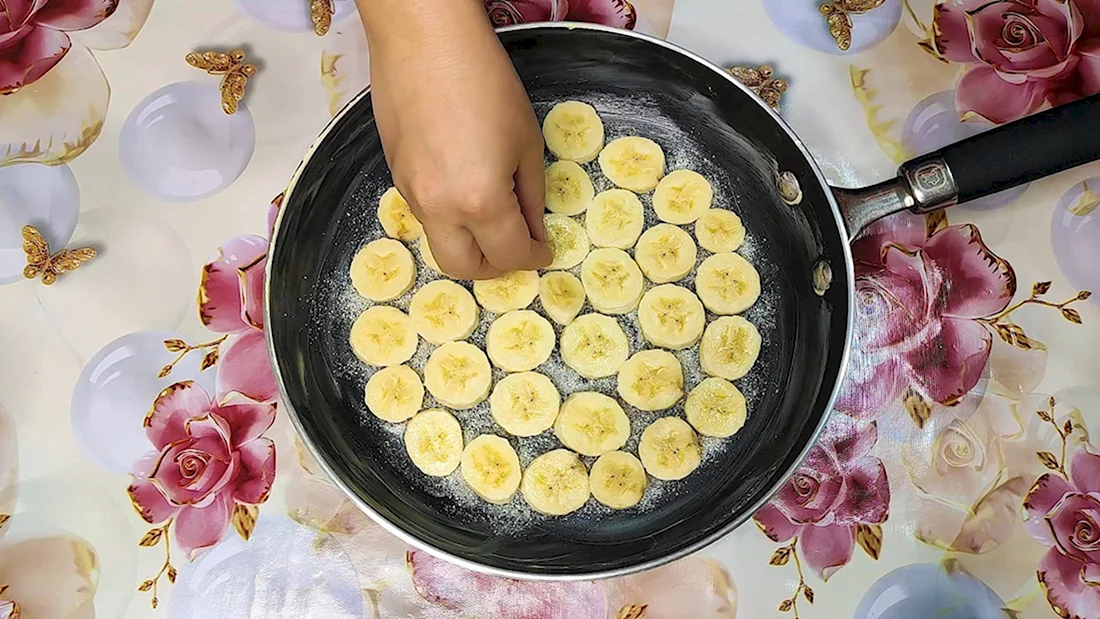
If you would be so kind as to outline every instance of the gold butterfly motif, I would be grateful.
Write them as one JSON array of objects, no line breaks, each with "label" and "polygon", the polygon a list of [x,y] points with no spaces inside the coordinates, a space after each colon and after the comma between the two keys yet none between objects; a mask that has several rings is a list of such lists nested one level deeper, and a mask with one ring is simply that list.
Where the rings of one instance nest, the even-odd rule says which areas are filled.
[{"label": "gold butterfly motif", "polygon": [[22,229],[23,247],[27,261],[23,274],[26,279],[33,279],[40,277],[44,285],[52,285],[59,275],[78,269],[85,263],[95,258],[97,251],[91,248],[65,249],[51,255],[48,243],[36,228],[30,225],[25,225]]},{"label": "gold butterfly motif", "polygon": [[847,51],[851,48],[853,22],[851,16],[866,13],[883,5],[886,0],[838,0],[819,5],[819,12],[826,17],[829,31],[836,43],[838,50]]},{"label": "gold butterfly motif", "polygon": [[333,0],[310,0],[310,15],[314,28],[315,33],[319,36],[324,36],[330,29],[335,9],[333,4]]},{"label": "gold butterfly motif", "polygon": [[788,85],[784,80],[773,77],[774,70],[768,65],[761,65],[755,68],[737,66],[727,69],[733,77],[747,86],[762,98],[772,108],[778,109],[782,94],[787,91]]},{"label": "gold butterfly motif", "polygon": [[224,112],[231,115],[237,111],[239,102],[244,98],[245,88],[249,78],[255,75],[257,69],[255,65],[245,62],[245,52],[240,49],[235,49],[228,53],[211,51],[187,54],[185,59],[188,64],[213,75],[224,75],[220,86],[222,107]]}]

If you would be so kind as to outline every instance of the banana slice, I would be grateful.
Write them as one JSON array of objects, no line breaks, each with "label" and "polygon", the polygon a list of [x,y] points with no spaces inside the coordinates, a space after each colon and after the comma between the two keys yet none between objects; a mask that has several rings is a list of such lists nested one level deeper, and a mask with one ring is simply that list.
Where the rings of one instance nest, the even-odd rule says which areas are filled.
[{"label": "banana slice", "polygon": [[701,462],[702,452],[695,433],[689,424],[678,417],[664,417],[656,420],[643,431],[639,444],[638,453],[645,470],[655,478],[663,480],[678,480],[684,478],[698,467]]},{"label": "banana slice", "polygon": [[545,205],[547,209],[554,213],[568,216],[580,214],[588,208],[595,195],[593,183],[585,170],[579,165],[572,161],[558,161],[547,167],[544,172],[545,180]]},{"label": "banana slice", "polygon": [[707,309],[717,314],[727,315],[740,313],[747,309],[757,301],[761,293],[761,286],[759,274],[752,264],[736,253],[721,253],[710,256],[700,264],[695,277],[695,290]]},{"label": "banana slice", "polygon": [[352,261],[350,269],[351,283],[358,293],[365,298],[378,302],[393,300],[399,297],[409,290],[416,278],[416,267],[411,252],[400,242],[389,238],[372,241],[357,252]]},{"label": "banana slice", "polygon": [[617,378],[617,391],[625,402],[639,409],[647,411],[663,410],[672,407],[683,395],[684,382],[682,366],[677,358],[669,352],[661,350],[645,350],[635,354],[622,365]]},{"label": "banana slice", "polygon": [[452,414],[440,409],[432,409],[420,412],[408,421],[404,434],[404,441],[407,452],[414,465],[427,475],[441,477],[449,476],[459,466],[463,451],[463,442],[462,427]]},{"label": "banana slice", "polygon": [[526,502],[536,511],[547,515],[558,516],[568,514],[582,507],[587,501],[590,495],[589,480],[585,467],[576,454],[565,449],[558,449],[546,453],[533,460],[524,472],[521,484],[521,493]]},{"label": "banana slice", "polygon": [[721,378],[710,377],[704,380],[688,394],[685,404],[685,415],[688,421],[700,434],[721,438],[731,436],[743,427],[747,414],[746,400],[741,392],[731,383]]},{"label": "banana slice", "polygon": [[479,309],[473,297],[467,289],[453,281],[445,280],[435,280],[420,288],[412,298],[409,310],[410,318],[417,332],[429,342],[436,344],[465,339],[470,335],[478,323]]},{"label": "banana slice", "polygon": [[582,264],[581,278],[588,300],[598,311],[610,314],[625,314],[635,309],[643,293],[644,283],[642,273],[637,264],[625,251],[611,248],[601,248],[591,252]]},{"label": "banana slice", "polygon": [[438,347],[430,356],[424,369],[424,384],[428,391],[443,405],[453,409],[462,410],[472,408],[481,402],[488,396],[491,385],[492,374],[488,359],[480,349],[466,342],[449,342]]},{"label": "banana slice", "polygon": [[596,456],[621,448],[628,440],[631,430],[630,421],[621,407],[614,399],[597,392],[579,392],[569,396],[564,402],[554,426],[555,434],[564,446],[585,456]]},{"label": "banana slice", "polygon": [[652,345],[673,350],[680,350],[695,344],[702,335],[705,325],[706,317],[704,307],[696,295],[687,289],[677,285],[665,284],[651,289],[643,295],[638,311],[638,321],[643,335]]},{"label": "banana slice", "polygon": [[442,274],[442,271],[438,263],[435,259],[432,253],[426,236],[422,236],[419,240],[417,244],[421,259],[427,267],[436,272]]},{"label": "banana slice", "polygon": [[475,281],[473,285],[473,294],[484,309],[500,314],[513,310],[526,309],[538,294],[539,284],[539,277],[537,271],[513,271],[492,279]]},{"label": "banana slice", "polygon": [[548,150],[559,159],[585,163],[594,160],[604,145],[604,129],[603,124],[596,111],[591,105],[576,101],[565,101],[554,106],[545,118],[543,125],[543,134]]},{"label": "banana slice", "polygon": [[591,493],[595,499],[604,505],[616,509],[626,509],[637,505],[643,498],[648,482],[642,463],[631,454],[620,451],[613,451],[601,455],[592,466],[590,476]]},{"label": "banana slice", "polygon": [[506,439],[493,435],[481,435],[470,442],[462,452],[460,465],[462,477],[470,488],[485,501],[495,504],[507,504],[518,490],[522,477],[522,471],[517,453]]},{"label": "banana slice", "polygon": [[398,365],[407,361],[415,354],[418,342],[416,333],[407,315],[397,308],[379,305],[368,308],[356,319],[351,328],[349,340],[354,353],[365,363],[375,366],[385,366]]},{"label": "banana slice", "polygon": [[496,422],[506,431],[515,436],[525,437],[537,435],[552,427],[558,416],[561,402],[560,394],[549,378],[536,372],[523,372],[509,375],[497,382],[490,397],[491,414]]},{"label": "banana slice", "polygon": [[511,372],[523,372],[531,370],[545,362],[553,351],[555,344],[555,333],[553,327],[545,318],[530,310],[518,310],[504,313],[492,323],[486,337],[486,349],[493,364],[503,370]]},{"label": "banana slice", "polygon": [[699,245],[709,251],[715,253],[735,251],[744,243],[746,232],[740,218],[733,212],[719,208],[713,208],[706,211],[695,223],[695,235]]},{"label": "banana slice", "polygon": [[758,358],[761,346],[761,336],[754,325],[740,316],[727,316],[716,319],[707,326],[700,343],[699,352],[700,367],[709,375],[731,380],[739,379],[747,374]]},{"label": "banana slice", "polygon": [[621,189],[611,189],[597,194],[592,200],[585,217],[586,230],[591,241],[595,246],[623,249],[633,247],[644,227],[644,209],[642,203],[634,193]]},{"label": "banana slice", "polygon": [[602,173],[616,186],[639,193],[647,192],[657,187],[665,171],[665,157],[660,145],[646,138],[632,136],[619,138],[610,142],[599,154],[599,163]]},{"label": "banana slice", "polygon": [[590,313],[576,319],[563,329],[560,344],[560,351],[564,363],[583,377],[592,379],[615,375],[629,356],[630,346],[624,331],[615,319],[600,314]]},{"label": "banana slice", "polygon": [[390,187],[380,198],[377,214],[379,220],[387,236],[405,242],[415,241],[421,236],[423,229],[421,224],[412,212],[409,205],[395,187]]},{"label": "banana slice", "polygon": [[697,255],[695,242],[688,233],[676,226],[668,224],[659,224],[649,229],[641,235],[634,252],[635,259],[644,274],[652,281],[659,284],[680,280],[694,269]]},{"label": "banana slice", "polygon": [[539,296],[543,309],[549,318],[562,325],[568,325],[579,313],[585,301],[585,293],[581,281],[575,276],[567,272],[559,271],[544,274],[540,279],[539,288]]},{"label": "banana slice", "polygon": [[546,239],[554,259],[547,269],[568,269],[580,264],[589,253],[589,240],[583,226],[569,216],[556,214],[550,214],[545,217]]},{"label": "banana slice", "polygon": [[365,393],[365,401],[370,411],[376,416],[386,421],[395,422],[403,422],[414,416],[422,408],[425,389],[417,373],[407,365],[398,365],[384,368],[373,374],[366,384]]},{"label": "banana slice", "polygon": [[711,207],[713,200],[713,190],[710,183],[701,175],[691,170],[675,170],[664,177],[657,186],[653,196],[654,210],[660,220],[673,224],[687,224],[696,221]]}]

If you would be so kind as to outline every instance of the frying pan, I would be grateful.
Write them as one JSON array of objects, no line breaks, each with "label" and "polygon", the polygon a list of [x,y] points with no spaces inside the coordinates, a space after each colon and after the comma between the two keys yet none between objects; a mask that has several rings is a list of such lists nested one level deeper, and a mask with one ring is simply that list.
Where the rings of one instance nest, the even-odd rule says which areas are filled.
[{"label": "frying pan", "polygon": [[[459,501],[452,488],[409,469],[399,431],[372,417],[363,402],[364,369],[349,355],[348,330],[359,310],[348,297],[347,270],[354,252],[379,231],[375,210],[379,194],[392,183],[375,126],[369,92],[363,92],[336,116],[311,148],[292,180],[279,216],[268,262],[265,316],[268,341],[283,402],[305,444],[332,479],[360,509],[410,544],[477,571],[525,579],[587,579],[619,575],[654,567],[702,548],[742,524],[777,491],[795,470],[824,426],[845,370],[853,330],[853,262],[847,243],[872,221],[905,209],[920,213],[985,196],[1100,157],[1100,98],[1094,96],[984,133],[902,165],[896,178],[862,189],[831,189],[804,145],[770,107],[721,69],[670,43],[633,32],[591,25],[558,23],[509,27],[498,32],[541,118],[558,101],[577,99],[595,104],[607,128],[607,140],[630,133],[656,139],[669,155],[669,168],[692,167],[709,178],[716,188],[716,205],[737,211],[750,235],[751,259],[760,271],[766,292],[746,316],[761,327],[765,343],[751,379],[737,381],[751,404],[746,425],[686,480],[669,483],[656,482],[643,507],[610,514],[593,503],[569,517],[549,518]],[[499,429],[464,423],[467,438]],[[634,410],[635,425],[651,419]]]}]

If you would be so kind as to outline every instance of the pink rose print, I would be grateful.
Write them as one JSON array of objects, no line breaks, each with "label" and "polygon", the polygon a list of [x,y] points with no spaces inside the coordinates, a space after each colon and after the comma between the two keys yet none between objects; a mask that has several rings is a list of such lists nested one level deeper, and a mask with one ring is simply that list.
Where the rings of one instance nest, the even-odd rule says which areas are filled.
[{"label": "pink rose print", "polygon": [[958,81],[956,88],[956,109],[964,117],[974,114],[998,124],[1012,121],[1039,110],[1046,104],[1059,105],[1100,91],[1100,0],[958,0],[936,3],[933,25],[935,48],[944,59],[969,65]]},{"label": "pink rose print", "polygon": [[628,29],[633,29],[636,24],[637,16],[635,9],[627,0],[484,0],[492,24],[496,27],[524,23],[552,21],[572,21],[587,22]]},{"label": "pink rose print", "polygon": [[72,46],[67,32],[86,29],[98,24],[114,13],[118,5],[118,0],[5,0],[0,7],[0,58],[0,95],[10,94],[38,80],[59,63]]},{"label": "pink rose print", "polygon": [[928,236],[924,217],[902,214],[872,225],[852,246],[856,281],[856,342],[836,409],[857,417],[871,420],[888,405],[916,396],[945,405],[954,405],[978,383],[989,357],[991,346],[990,317],[1004,310],[1016,291],[1015,275],[1010,265],[987,249],[977,228],[970,224],[945,227]]},{"label": "pink rose print", "polygon": [[154,525],[172,519],[177,546],[191,553],[213,546],[222,539],[238,505],[253,506],[266,502],[275,476],[275,444],[263,435],[275,420],[275,407],[232,393],[216,402],[199,386],[189,380],[169,386],[158,396],[145,420],[146,433],[155,448],[136,464],[128,491],[134,505],[144,520]]}]

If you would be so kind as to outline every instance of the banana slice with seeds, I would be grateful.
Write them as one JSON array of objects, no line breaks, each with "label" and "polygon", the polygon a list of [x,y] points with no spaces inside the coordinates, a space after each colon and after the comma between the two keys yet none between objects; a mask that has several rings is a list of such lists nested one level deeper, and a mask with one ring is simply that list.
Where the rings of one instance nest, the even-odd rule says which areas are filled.
[{"label": "banana slice with seeds", "polygon": [[506,439],[493,435],[481,435],[470,442],[462,452],[460,465],[462,477],[470,488],[479,496],[486,501],[493,504],[505,504],[511,501],[521,482],[522,472],[518,456],[515,450]]},{"label": "banana slice with seeds", "polygon": [[752,264],[736,253],[720,253],[709,257],[700,264],[695,277],[696,292],[706,308],[714,313],[726,315],[742,313],[757,301],[761,293],[761,286],[759,274]]},{"label": "banana slice with seeds", "polygon": [[522,372],[531,370],[545,362],[553,351],[555,344],[555,333],[553,327],[545,318],[530,310],[518,310],[504,313],[493,322],[488,331],[486,339],[488,355],[494,365],[508,372]]},{"label": "banana slice with seeds", "polygon": [[611,189],[598,194],[593,198],[585,216],[586,229],[590,240],[595,246],[623,249],[633,247],[644,227],[644,208],[637,196],[632,192],[621,189]]},{"label": "banana slice with seeds", "polygon": [[587,209],[595,196],[594,186],[586,171],[573,161],[558,161],[547,167],[544,172],[545,180],[545,204],[547,209],[554,213],[569,216],[579,214]]},{"label": "banana slice with seeds", "polygon": [[719,208],[712,208],[705,212],[695,223],[695,234],[699,245],[706,250],[715,253],[735,251],[742,245],[745,239],[746,231],[740,218],[733,212]]},{"label": "banana slice with seeds", "polygon": [[562,397],[549,378],[536,372],[523,372],[509,375],[499,381],[493,389],[490,399],[490,407],[493,418],[504,430],[515,436],[525,437],[537,435],[552,427],[558,416]]},{"label": "banana slice with seeds", "polygon": [[655,478],[663,480],[681,480],[695,470],[701,464],[702,452],[695,433],[689,424],[678,417],[664,417],[656,420],[643,431],[639,444],[638,453],[645,470]]},{"label": "banana slice with seeds", "polygon": [[596,456],[621,448],[629,438],[631,428],[629,419],[619,404],[613,399],[603,394],[595,392],[578,392],[568,397],[563,403],[554,427],[556,436],[567,448],[587,456]]},{"label": "banana slice with seeds", "polygon": [[620,396],[629,404],[639,409],[647,411],[663,410],[669,408],[682,398],[684,390],[684,382],[682,366],[677,358],[669,352],[661,350],[645,350],[635,354],[622,365],[617,378],[617,389]]},{"label": "banana slice with seeds", "polygon": [[581,263],[588,254],[590,249],[589,240],[583,226],[569,216],[556,214],[545,215],[546,240],[552,252],[553,260],[547,269],[569,269]]},{"label": "banana slice with seeds", "polygon": [[577,101],[565,101],[555,105],[547,115],[543,124],[543,135],[547,147],[553,155],[559,159],[585,163],[594,160],[604,145],[604,126],[596,111],[591,105]]},{"label": "banana slice with seeds", "polygon": [[725,316],[715,320],[708,325],[700,342],[699,353],[700,366],[707,374],[729,380],[736,380],[746,375],[758,359],[762,341],[758,330],[752,323],[739,316]]},{"label": "banana slice with seeds", "polygon": [[513,271],[492,279],[475,281],[473,285],[474,296],[484,309],[500,314],[510,311],[527,308],[538,294],[539,278],[537,271]]},{"label": "banana slice with seeds", "polygon": [[352,261],[350,269],[351,283],[358,293],[365,298],[378,302],[396,299],[409,290],[416,278],[416,267],[411,253],[401,242],[391,239],[378,239],[369,243],[357,252]]},{"label": "banana slice with seeds", "polygon": [[565,327],[561,335],[560,351],[564,363],[583,377],[593,379],[614,375],[628,358],[630,345],[622,328],[615,319],[599,314],[591,313],[578,318]]},{"label": "banana slice with seeds", "polygon": [[404,441],[407,452],[414,465],[427,475],[441,477],[449,476],[459,466],[463,450],[463,442],[462,427],[452,414],[440,409],[433,409],[420,412],[408,421],[404,434]]},{"label": "banana slice with seeds", "polygon": [[691,170],[675,170],[664,177],[657,186],[653,196],[654,211],[661,220],[673,224],[687,224],[696,221],[711,207],[713,200],[713,190],[710,183],[701,175]]},{"label": "banana slice with seeds", "polygon": [[591,252],[582,264],[581,278],[588,300],[598,311],[609,314],[625,314],[635,309],[643,293],[644,283],[642,273],[637,264],[627,253],[619,249],[601,248]]},{"label": "banana slice with seeds", "polygon": [[365,363],[375,366],[399,365],[407,361],[415,354],[418,342],[416,333],[407,315],[399,309],[387,306],[376,305],[367,309],[355,320],[350,331],[349,341],[354,353]]},{"label": "banana slice with seeds", "polygon": [[712,377],[704,380],[689,393],[685,403],[685,415],[688,421],[700,434],[721,438],[731,436],[743,427],[747,414],[746,400],[741,392],[731,383],[721,378]]},{"label": "banana slice with seeds", "polygon": [[421,224],[412,212],[409,205],[395,187],[390,187],[380,198],[377,214],[379,220],[387,236],[405,242],[415,241],[421,236],[423,229]]},{"label": "banana slice with seeds", "polygon": [[586,296],[582,283],[578,278],[570,273],[562,271],[545,273],[540,279],[538,295],[544,311],[549,318],[561,325],[567,325],[574,320],[579,313],[584,303]]},{"label": "banana slice with seeds", "polygon": [[465,339],[470,335],[478,323],[479,309],[473,297],[467,289],[453,281],[445,280],[435,280],[420,288],[412,298],[409,310],[410,318],[418,333],[427,341],[436,344]]},{"label": "banana slice with seeds", "polygon": [[638,321],[643,335],[652,345],[675,350],[679,350],[690,347],[697,342],[702,335],[705,326],[706,318],[704,307],[696,295],[687,289],[673,284],[664,284],[651,289],[643,295],[638,311]]},{"label": "banana slice with seeds", "polygon": [[581,508],[587,501],[590,495],[589,478],[585,467],[576,454],[565,449],[558,449],[546,453],[534,459],[523,473],[521,485],[521,492],[524,499],[535,511],[548,515],[559,516],[568,514]]},{"label": "banana slice with seeds", "polygon": [[398,423],[408,420],[421,410],[425,391],[422,383],[416,372],[407,365],[398,365],[384,368],[374,373],[368,381],[365,390],[365,401],[370,411],[376,416],[386,421]]},{"label": "banana slice with seeds", "polygon": [[649,229],[641,235],[634,252],[635,260],[645,276],[655,283],[661,284],[680,280],[694,269],[697,255],[696,245],[690,235],[679,227],[668,224],[659,224]]},{"label": "banana slice with seeds", "polygon": [[424,370],[424,383],[429,393],[445,406],[453,409],[462,410],[473,408],[488,396],[491,385],[492,374],[488,359],[480,349],[466,342],[449,342],[440,346],[430,355]]},{"label": "banana slice with seeds", "polygon": [[648,483],[645,471],[641,462],[631,454],[620,451],[613,451],[601,455],[591,467],[590,478],[590,486],[593,497],[603,505],[616,509],[626,509],[637,505],[644,496]]},{"label": "banana slice with seeds", "polygon": [[646,138],[631,136],[612,140],[599,154],[599,163],[602,173],[616,186],[639,193],[646,192],[654,189],[664,175],[665,167],[665,155],[658,144]]}]

